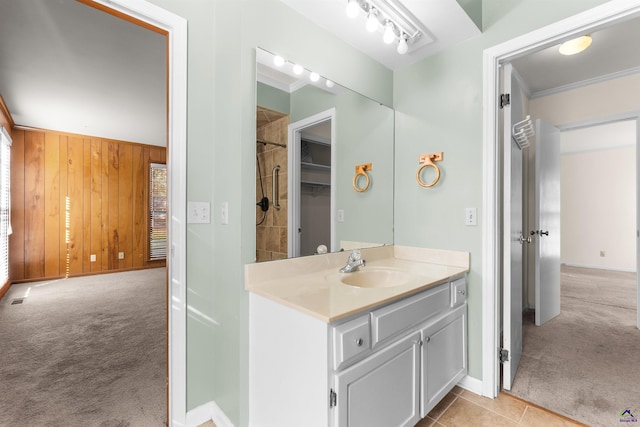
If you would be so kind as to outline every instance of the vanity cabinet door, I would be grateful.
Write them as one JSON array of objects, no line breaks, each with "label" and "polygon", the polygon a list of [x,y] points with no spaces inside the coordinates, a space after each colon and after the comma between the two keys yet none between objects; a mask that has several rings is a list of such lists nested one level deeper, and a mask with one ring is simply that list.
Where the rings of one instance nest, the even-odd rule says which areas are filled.
[{"label": "vanity cabinet door", "polygon": [[423,342],[421,360],[422,379],[421,384],[421,417],[426,416],[433,408],[467,373],[466,313],[468,305],[464,304],[426,328],[422,330],[422,338]]},{"label": "vanity cabinet door", "polygon": [[334,413],[334,427],[401,427],[405,426],[412,427],[420,420],[419,411],[419,376],[420,333],[415,333],[374,354],[370,357],[336,374],[334,378],[336,397],[336,405],[333,409]]}]

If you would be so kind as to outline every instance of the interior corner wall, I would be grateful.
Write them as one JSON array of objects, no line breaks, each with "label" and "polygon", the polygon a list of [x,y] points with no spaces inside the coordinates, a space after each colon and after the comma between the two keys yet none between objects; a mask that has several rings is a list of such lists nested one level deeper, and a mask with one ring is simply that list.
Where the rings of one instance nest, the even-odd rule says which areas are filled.
[{"label": "interior corner wall", "polygon": [[[11,163],[11,219],[13,232],[9,240],[9,274],[12,282],[29,281],[166,265],[163,261],[148,261],[148,193],[148,169],[151,162],[166,163],[166,148],[55,132],[14,128]],[[119,259],[119,252],[124,252],[124,259]],[[96,261],[91,262],[91,255],[95,255]]]}]

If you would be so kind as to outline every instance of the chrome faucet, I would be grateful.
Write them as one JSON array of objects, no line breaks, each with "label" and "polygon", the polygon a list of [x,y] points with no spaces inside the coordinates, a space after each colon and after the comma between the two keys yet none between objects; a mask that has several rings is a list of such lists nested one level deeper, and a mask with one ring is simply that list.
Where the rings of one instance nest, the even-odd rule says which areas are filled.
[{"label": "chrome faucet", "polygon": [[344,267],[340,269],[340,273],[350,273],[357,270],[361,266],[365,267],[366,263],[364,259],[361,259],[361,255],[360,250],[354,249],[349,256],[347,263]]}]

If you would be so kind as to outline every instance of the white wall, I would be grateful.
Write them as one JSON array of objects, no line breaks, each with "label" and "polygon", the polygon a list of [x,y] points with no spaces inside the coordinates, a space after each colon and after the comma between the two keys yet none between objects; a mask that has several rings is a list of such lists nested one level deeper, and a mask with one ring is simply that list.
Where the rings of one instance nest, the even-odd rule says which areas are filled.
[{"label": "white wall", "polygon": [[[533,120],[542,119],[557,126],[567,126],[573,124],[602,120],[606,118],[640,111],[640,105],[638,101],[640,97],[640,74],[635,74],[587,86],[581,87],[567,91],[530,100],[529,105],[529,110]],[[534,308],[535,294],[535,286],[530,286],[526,291],[530,307]],[[533,283],[531,271],[527,282]],[[536,179],[531,171],[528,179]]]},{"label": "white wall", "polygon": [[619,270],[636,271],[636,222],[635,213],[636,209],[635,120],[564,132],[560,135],[564,152],[561,157],[561,262],[571,265]]}]

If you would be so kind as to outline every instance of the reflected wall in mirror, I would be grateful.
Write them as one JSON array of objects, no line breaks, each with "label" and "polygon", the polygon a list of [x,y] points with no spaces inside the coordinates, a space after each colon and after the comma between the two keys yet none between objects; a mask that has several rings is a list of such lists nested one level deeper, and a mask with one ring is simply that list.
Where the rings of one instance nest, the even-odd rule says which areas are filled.
[{"label": "reflected wall in mirror", "polygon": [[[390,108],[303,69],[300,75],[293,74],[293,64],[258,47],[256,51],[257,65],[257,94],[256,233],[256,261],[264,261],[316,254],[324,246],[330,251],[393,243],[393,193],[394,111]],[[356,192],[353,187],[356,165],[371,163],[370,185],[366,192]]]}]

